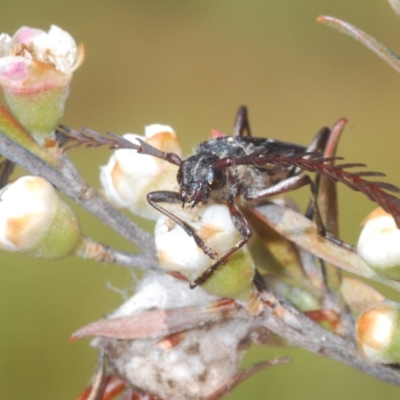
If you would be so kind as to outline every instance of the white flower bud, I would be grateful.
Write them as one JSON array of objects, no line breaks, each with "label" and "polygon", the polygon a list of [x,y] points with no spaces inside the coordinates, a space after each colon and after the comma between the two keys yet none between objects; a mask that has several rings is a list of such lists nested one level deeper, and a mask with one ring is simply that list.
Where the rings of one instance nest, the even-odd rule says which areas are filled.
[{"label": "white flower bud", "polygon": [[400,362],[400,350],[398,344],[398,339],[400,332],[400,304],[388,300],[375,304],[363,312],[358,318],[356,322],[356,335],[358,347],[365,357],[375,362],[391,364]]},{"label": "white flower bud", "polygon": [[378,208],[369,215],[364,222],[364,226],[359,238],[357,249],[359,254],[368,265],[377,273],[387,277],[388,279],[400,280],[400,231],[397,227],[393,217],[382,209]]},{"label": "white flower bud", "polygon": [[0,248],[5,250],[23,252],[35,256],[54,259],[71,254],[80,243],[80,234],[79,225],[74,215],[69,207],[59,199],[52,185],[42,178],[34,176],[25,176],[3,188],[0,192]]},{"label": "white flower bud", "polygon": [[[186,233],[182,228],[171,221],[166,216],[160,216],[155,228],[155,240],[160,266],[172,271],[179,272],[192,282],[215,262],[198,247],[193,238]],[[194,228],[199,236],[205,241],[208,246],[220,255],[225,253],[240,241],[241,236],[233,223],[227,206],[209,203],[205,206],[199,206],[190,210],[186,209],[177,214]],[[202,286],[205,290],[223,297],[230,297],[241,300],[247,303],[253,301],[255,294],[252,282],[254,274],[254,265],[251,256],[245,246],[230,256],[227,263],[220,266]]]},{"label": "white flower bud", "polygon": [[[163,215],[158,219],[155,229],[155,239],[160,265],[165,268],[171,271],[178,271],[190,280],[194,280],[206,269],[211,265],[212,261],[195,242],[181,227],[170,221],[168,217]],[[210,203],[206,206],[196,207],[191,214],[189,209],[185,214],[181,214],[183,219],[192,226],[203,240],[215,251],[219,254],[223,254],[233,246],[240,240],[240,235],[233,223],[228,208],[220,204],[212,204]]]},{"label": "white flower bud", "polygon": [[[121,149],[115,151],[111,157],[107,165],[101,167],[100,180],[107,198],[117,207],[129,208],[133,213],[148,219],[156,220],[161,214],[148,204],[146,196],[150,191],[165,190],[177,190],[178,188],[176,177],[178,167],[163,160],[139,153],[135,150],[129,149]],[[145,132],[145,137],[134,134],[125,134],[124,138],[134,143],[136,142],[136,138],[140,138],[155,147],[165,152],[173,152],[179,155],[181,152],[179,141],[176,134],[170,126],[154,124],[146,127]]]}]

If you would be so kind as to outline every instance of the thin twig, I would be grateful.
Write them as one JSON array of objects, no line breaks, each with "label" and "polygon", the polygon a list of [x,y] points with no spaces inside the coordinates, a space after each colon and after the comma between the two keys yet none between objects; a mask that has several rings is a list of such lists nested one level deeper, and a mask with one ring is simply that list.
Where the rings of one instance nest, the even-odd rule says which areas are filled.
[{"label": "thin twig", "polygon": [[154,259],[141,254],[125,252],[111,247],[98,242],[89,238],[84,238],[80,247],[75,254],[78,256],[100,262],[113,263],[124,266],[142,269],[155,269],[157,264],[154,261]]},{"label": "thin twig", "polygon": [[361,30],[351,24],[334,17],[330,16],[321,16],[317,18],[317,21],[325,24],[334,28],[343,33],[345,33],[364,44],[365,46],[376,54],[398,72],[400,72],[400,58],[390,50],[383,45],[374,38],[368,34]]}]

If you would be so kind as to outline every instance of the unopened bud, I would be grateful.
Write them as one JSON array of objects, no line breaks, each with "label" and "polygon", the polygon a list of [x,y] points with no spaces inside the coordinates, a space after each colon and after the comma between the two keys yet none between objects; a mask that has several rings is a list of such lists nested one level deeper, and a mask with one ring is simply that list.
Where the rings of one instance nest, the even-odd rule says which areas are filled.
[{"label": "unopened bud", "polygon": [[358,347],[365,357],[375,362],[391,364],[400,362],[400,348],[399,344],[400,330],[400,304],[387,300],[380,303],[375,304],[363,312],[358,318],[356,322],[356,335]]},{"label": "unopened bud", "polygon": [[83,44],[76,46],[75,42],[69,34],[53,24],[48,32],[23,26],[11,37],[4,33],[0,35],[0,84],[3,88],[6,100],[12,112],[19,121],[35,138],[40,144],[44,144],[47,140],[52,139],[53,132],[64,113],[65,103],[69,93],[69,88],[72,74],[82,63],[84,59],[84,49]]},{"label": "unopened bud", "polygon": [[42,178],[34,176],[25,176],[3,188],[0,192],[0,249],[25,253],[32,256],[53,259],[61,258],[74,252],[81,240],[81,235],[78,222],[73,212],[57,195],[52,185]]},{"label": "unopened bud", "polygon": [[357,249],[359,254],[368,265],[377,273],[390,279],[396,280],[400,280],[400,231],[397,227],[393,217],[382,209],[378,208],[369,215],[364,222],[364,226],[359,238]]},{"label": "unopened bud", "polygon": [[[106,196],[116,207],[129,208],[131,212],[144,218],[155,220],[160,217],[160,213],[148,204],[146,196],[150,191],[165,190],[177,190],[178,187],[176,177],[178,167],[163,160],[147,155],[138,153],[136,150],[128,149],[122,149],[114,151],[116,152],[111,156],[107,165],[101,167],[100,179]],[[140,138],[156,148],[166,152],[173,152],[179,155],[181,152],[179,141],[176,134],[170,126],[156,124],[145,127],[145,137],[134,134],[125,134],[124,138],[134,143],[140,144],[135,139]]]},{"label": "unopened bud", "polygon": [[[172,222],[163,215],[158,221],[155,228],[155,239],[160,265],[168,270],[180,272],[190,281],[194,281],[198,277],[216,261],[212,260],[181,227]],[[246,247],[242,248],[231,255],[226,263],[218,267],[202,286],[207,291],[222,297],[229,297],[245,301],[249,301],[254,298],[253,276],[255,271],[252,258]],[[183,219],[191,225],[208,246],[221,256],[239,242],[241,237],[234,225],[227,207],[219,204],[208,204],[207,206],[199,207],[187,211]]]}]

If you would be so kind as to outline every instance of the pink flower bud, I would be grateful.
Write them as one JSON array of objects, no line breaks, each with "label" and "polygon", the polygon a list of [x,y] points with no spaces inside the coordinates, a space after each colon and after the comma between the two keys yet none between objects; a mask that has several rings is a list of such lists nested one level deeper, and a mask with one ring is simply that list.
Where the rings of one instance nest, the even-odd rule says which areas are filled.
[{"label": "pink flower bud", "polygon": [[75,42],[69,34],[56,26],[51,26],[48,33],[42,30],[25,27],[20,28],[12,38],[4,33],[0,35],[0,84],[4,91],[6,100],[13,113],[20,122],[35,138],[42,145],[58,124],[64,112],[65,102],[69,92],[69,84],[73,73],[82,63],[84,59],[84,49],[83,44],[76,46]]}]

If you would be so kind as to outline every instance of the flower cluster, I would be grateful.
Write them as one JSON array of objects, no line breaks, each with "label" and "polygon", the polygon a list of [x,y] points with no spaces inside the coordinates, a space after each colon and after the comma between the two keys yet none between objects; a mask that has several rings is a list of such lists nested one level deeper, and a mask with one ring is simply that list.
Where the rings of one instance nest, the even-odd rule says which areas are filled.
[{"label": "flower cluster", "polygon": [[[177,272],[186,277],[189,281],[193,281],[212,265],[213,260],[200,249],[193,238],[186,233],[182,228],[148,204],[146,196],[149,192],[163,190],[178,191],[177,177],[178,167],[166,161],[139,153],[135,150],[121,149],[114,152],[106,166],[101,167],[100,179],[106,196],[114,205],[128,209],[135,214],[148,219],[156,219],[155,240],[160,266],[171,272]],[[210,202],[206,205],[200,205],[194,208],[184,207],[178,204],[162,204],[165,208],[191,225],[207,244],[219,254],[224,254],[240,240],[240,235],[233,223],[227,206]],[[247,249],[243,248],[239,251],[203,285],[204,289],[223,297],[232,297],[251,305],[257,296],[252,281],[254,274],[254,264]],[[160,150],[181,155],[181,148],[176,134],[171,127],[157,124],[145,127],[145,137],[134,134],[125,134],[123,137],[134,143],[139,143],[136,139],[141,139]]]},{"label": "flower cluster", "polygon": [[[73,71],[80,66],[84,58],[84,45],[77,46],[70,34],[53,25],[48,33],[42,30],[25,27],[20,28],[12,37],[4,33],[0,35],[0,84],[4,92],[6,100],[16,120],[2,107],[0,111],[1,132],[20,145],[38,156],[44,161],[52,164],[56,163],[56,157],[37,145],[49,145],[55,129],[63,115]],[[81,234],[78,221],[73,212],[65,202],[60,199],[52,185],[42,178],[34,176],[25,176],[7,185],[0,190],[0,248],[10,251],[18,251],[32,256],[52,259],[59,258],[75,253],[81,244]],[[38,142],[33,141],[29,134]]]}]

